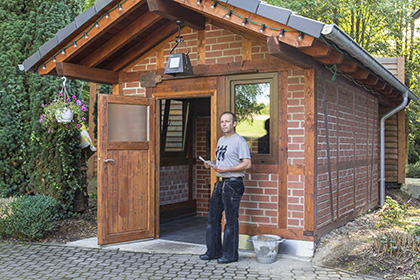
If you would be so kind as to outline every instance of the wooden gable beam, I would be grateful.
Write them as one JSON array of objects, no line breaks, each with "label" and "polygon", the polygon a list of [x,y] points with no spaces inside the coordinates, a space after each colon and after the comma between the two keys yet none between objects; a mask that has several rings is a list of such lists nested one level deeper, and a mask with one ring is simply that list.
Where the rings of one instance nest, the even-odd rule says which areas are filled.
[{"label": "wooden gable beam", "polygon": [[363,83],[369,86],[373,86],[377,84],[379,80],[376,76],[370,74],[367,78],[363,80]]},{"label": "wooden gable beam", "polygon": [[[182,5],[206,15],[206,16],[241,28],[251,33],[259,34],[267,37],[278,36],[280,29],[285,29],[286,31],[280,41],[286,44],[299,48],[305,48],[313,45],[315,38],[309,35],[305,35],[302,39],[299,39],[299,31],[290,27],[250,12],[237,8],[226,3],[222,3],[225,8],[216,5],[216,7],[212,8],[213,1],[202,1],[200,5],[197,5],[197,0],[174,0]],[[226,17],[229,9],[234,13],[240,15],[241,17],[236,16]],[[272,29],[267,27],[264,31],[260,33],[261,24],[267,25],[276,29]],[[248,18],[248,22],[243,26],[244,18]],[[256,24],[253,22],[260,23],[260,24]]]},{"label": "wooden gable beam", "polygon": [[[175,39],[170,36],[174,34],[178,31],[178,26],[173,22],[169,22],[162,26],[148,36],[149,40],[140,42],[135,45],[131,48],[122,56],[117,60],[116,60],[107,67],[111,70],[119,72],[123,69],[131,68],[133,66],[132,63],[135,63],[141,59],[141,57],[146,57],[152,53],[150,52],[155,52],[159,49],[171,41]],[[154,45],[159,44],[156,46]]]},{"label": "wooden gable beam", "polygon": [[299,51],[295,48],[291,46],[285,44],[279,41],[277,37],[273,36],[267,38],[267,45],[269,54],[280,59],[290,63],[306,69],[309,68],[314,68],[313,59],[307,55]]},{"label": "wooden gable beam", "polygon": [[387,84],[383,81],[382,80],[378,80],[378,82],[374,85],[371,87],[375,90],[380,91],[384,90]]},{"label": "wooden gable beam", "polygon": [[70,63],[60,62],[56,62],[56,70],[58,75],[92,82],[110,84],[115,84],[119,83],[119,73],[112,71],[93,68]]},{"label": "wooden gable beam", "polygon": [[313,45],[313,46],[306,48],[300,48],[299,50],[302,52],[314,57],[325,57],[329,55],[332,48],[332,47],[327,45],[321,41],[316,39]]},{"label": "wooden gable beam", "polygon": [[85,66],[94,67],[98,65],[109,57],[121,48],[128,43],[139,34],[143,32],[156,23],[161,18],[159,15],[152,13],[146,13],[137,19],[132,23],[126,27],[93,52],[88,55],[85,59],[80,62],[80,64]]},{"label": "wooden gable beam", "polygon": [[149,6],[149,11],[157,14],[169,20],[174,21],[179,19],[183,20],[185,25],[193,29],[198,30],[205,30],[205,17],[199,13],[193,11],[184,7],[177,3],[171,1],[165,0],[147,0],[148,8]]},{"label": "wooden gable beam", "polygon": [[348,59],[349,58],[344,58],[342,63],[337,65],[338,70],[339,70],[346,73],[355,73],[358,68],[358,67],[357,63],[352,60]]},{"label": "wooden gable beam", "polygon": [[345,73],[348,75],[358,80],[362,80],[367,79],[367,78],[369,75],[370,74],[368,70],[359,66],[358,67],[356,71],[357,72],[351,73]]},{"label": "wooden gable beam", "polygon": [[331,49],[331,51],[329,55],[325,57],[315,57],[315,59],[325,64],[341,64],[344,58],[344,55],[336,50],[335,49]]},{"label": "wooden gable beam", "polygon": [[[85,29],[74,37],[73,36],[73,41],[79,38],[81,39],[77,41],[77,47],[70,46],[63,51],[65,52],[59,52],[47,62],[43,64],[43,67],[38,68],[38,74],[43,75],[49,74],[53,73],[56,67],[56,62],[63,62],[68,60],[75,56],[80,50],[82,50],[92,43],[92,42],[104,32],[110,28],[119,21],[125,16],[129,14],[135,9],[141,5],[147,0],[133,0],[131,1],[126,1],[121,4],[122,9],[115,9],[107,15],[110,17],[106,18],[102,18],[99,23],[98,27],[94,27],[89,30],[89,28]],[[87,34],[87,38],[83,35]]]}]

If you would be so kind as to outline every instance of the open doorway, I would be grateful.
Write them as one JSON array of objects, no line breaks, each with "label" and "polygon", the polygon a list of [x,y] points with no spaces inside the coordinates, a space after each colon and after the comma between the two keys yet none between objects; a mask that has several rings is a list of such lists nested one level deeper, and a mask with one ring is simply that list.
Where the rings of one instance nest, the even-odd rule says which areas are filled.
[{"label": "open doorway", "polygon": [[200,98],[178,99],[160,99],[160,119],[160,187],[159,191],[160,217],[160,238],[169,240],[205,244],[205,232],[210,195],[210,171],[204,168],[203,164],[197,161],[198,155],[209,159],[211,155],[210,145],[211,103],[210,98]]}]

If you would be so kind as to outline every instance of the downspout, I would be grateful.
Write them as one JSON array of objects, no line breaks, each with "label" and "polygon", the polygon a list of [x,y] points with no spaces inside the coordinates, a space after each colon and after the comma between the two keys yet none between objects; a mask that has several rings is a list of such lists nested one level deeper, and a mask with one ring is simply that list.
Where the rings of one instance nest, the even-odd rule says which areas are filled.
[{"label": "downspout", "polygon": [[403,99],[402,103],[381,117],[380,122],[380,191],[380,207],[383,207],[385,198],[385,122],[387,119],[401,110],[407,105],[408,101],[408,93],[407,91],[403,93]]}]

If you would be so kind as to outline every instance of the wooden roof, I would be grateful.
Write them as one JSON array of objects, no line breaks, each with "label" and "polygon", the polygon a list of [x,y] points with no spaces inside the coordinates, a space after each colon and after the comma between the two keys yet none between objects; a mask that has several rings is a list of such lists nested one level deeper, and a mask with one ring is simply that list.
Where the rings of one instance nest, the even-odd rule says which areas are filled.
[{"label": "wooden roof", "polygon": [[174,40],[178,29],[175,20],[182,19],[188,27],[198,30],[204,30],[206,21],[213,24],[248,38],[267,45],[270,54],[283,60],[304,68],[313,68],[315,64],[310,57],[374,92],[380,94],[382,99],[390,103],[400,102],[402,92],[393,87],[391,83],[365,65],[322,35],[323,23],[296,15],[289,10],[269,5],[259,0],[148,0],[99,0],[89,9],[80,15],[70,24],[58,32],[56,36],[39,48],[37,52],[23,62],[23,71],[36,71],[40,74],[63,75],[96,82],[119,83],[119,72],[127,71],[137,62],[147,57]]}]

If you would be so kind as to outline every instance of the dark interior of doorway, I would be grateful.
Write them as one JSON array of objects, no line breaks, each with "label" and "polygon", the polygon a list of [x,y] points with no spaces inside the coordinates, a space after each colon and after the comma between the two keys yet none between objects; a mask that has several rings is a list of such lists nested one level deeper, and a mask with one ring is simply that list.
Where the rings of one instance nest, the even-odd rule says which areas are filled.
[{"label": "dark interior of doorway", "polygon": [[[194,179],[195,181],[194,167],[196,160],[195,156],[197,147],[195,130],[197,118],[210,118],[210,98],[192,98],[190,99],[169,99],[161,100],[160,143],[161,196],[160,205],[160,238],[168,240],[201,244],[205,244],[205,233],[207,217],[197,216],[197,205],[194,196]],[[188,188],[187,195],[183,189],[183,197],[182,201],[167,203],[165,195],[165,190],[171,193],[180,192],[176,186],[172,186],[165,177],[167,173],[162,171],[173,168],[180,168],[180,166],[184,167],[186,186]],[[210,155],[210,140],[209,138],[206,147],[206,154]],[[208,138],[210,135],[208,130]]]}]

